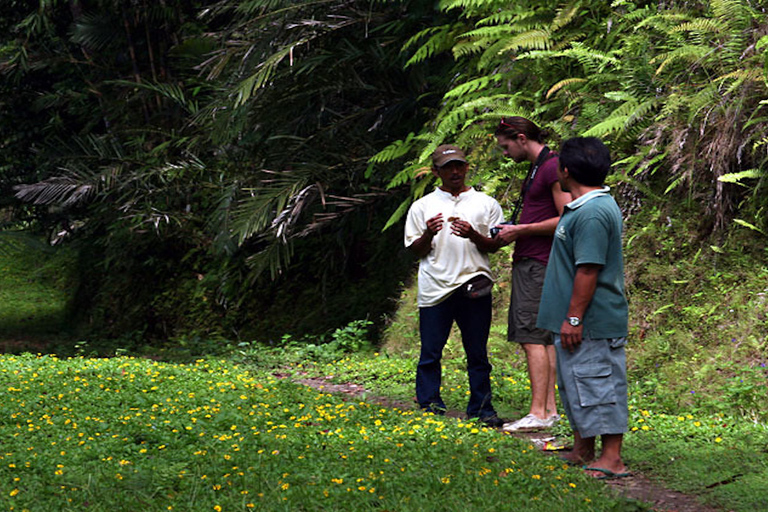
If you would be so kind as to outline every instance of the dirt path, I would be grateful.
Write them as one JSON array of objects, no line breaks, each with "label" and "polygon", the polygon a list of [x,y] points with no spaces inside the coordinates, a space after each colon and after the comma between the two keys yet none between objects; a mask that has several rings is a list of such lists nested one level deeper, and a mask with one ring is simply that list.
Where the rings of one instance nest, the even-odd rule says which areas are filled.
[{"label": "dirt path", "polygon": [[[695,497],[677,492],[666,488],[652,481],[641,473],[634,470],[632,476],[618,480],[606,481],[606,485],[621,496],[651,504],[656,511],[677,512],[722,512],[721,510],[705,506],[698,502]],[[373,395],[361,385],[350,383],[338,384],[331,382],[331,378],[296,378],[292,375],[287,373],[274,373],[277,378],[288,378],[295,382],[328,393],[346,395],[351,398],[362,399],[390,408],[413,409],[415,404]],[[462,412],[450,410],[445,414],[449,417],[466,417]],[[514,435],[521,438],[533,439],[542,434],[528,434],[522,433]]]}]

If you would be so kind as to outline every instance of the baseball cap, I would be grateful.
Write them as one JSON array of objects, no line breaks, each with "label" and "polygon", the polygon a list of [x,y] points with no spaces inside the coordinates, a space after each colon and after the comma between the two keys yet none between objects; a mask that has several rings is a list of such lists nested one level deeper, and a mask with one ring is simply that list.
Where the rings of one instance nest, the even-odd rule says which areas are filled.
[{"label": "baseball cap", "polygon": [[452,145],[441,145],[432,153],[432,162],[434,167],[439,168],[451,161],[459,161],[467,163],[467,159],[463,150],[456,146]]}]

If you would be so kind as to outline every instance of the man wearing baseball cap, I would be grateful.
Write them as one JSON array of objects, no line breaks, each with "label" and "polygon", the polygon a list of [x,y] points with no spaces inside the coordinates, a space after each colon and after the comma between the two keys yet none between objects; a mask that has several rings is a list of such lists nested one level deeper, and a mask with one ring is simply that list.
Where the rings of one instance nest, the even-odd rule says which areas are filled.
[{"label": "man wearing baseball cap", "polygon": [[493,276],[487,254],[498,250],[500,243],[489,236],[490,229],[503,221],[503,211],[496,200],[466,185],[466,175],[469,167],[465,153],[455,145],[441,145],[432,154],[432,172],[441,182],[435,190],[414,203],[408,212],[405,228],[405,245],[420,258],[418,281],[418,296],[421,349],[416,378],[417,401],[422,409],[437,414],[445,414],[446,406],[441,396],[441,357],[454,321],[459,327],[467,360],[470,394],[466,411],[469,418],[477,418],[490,427],[501,427],[504,423],[497,415],[492,404],[490,376],[491,368],[486,351],[491,320]]}]

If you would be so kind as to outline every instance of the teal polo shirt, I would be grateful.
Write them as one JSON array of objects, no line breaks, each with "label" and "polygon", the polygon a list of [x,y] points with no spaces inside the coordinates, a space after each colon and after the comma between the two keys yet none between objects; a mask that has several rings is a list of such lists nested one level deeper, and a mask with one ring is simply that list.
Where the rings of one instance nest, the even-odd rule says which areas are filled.
[{"label": "teal polo shirt", "polygon": [[538,327],[558,333],[567,314],[573,289],[573,284],[577,267],[584,264],[595,264],[603,266],[598,275],[597,288],[582,320],[584,327],[584,336],[595,339],[624,337],[628,335],[628,306],[625,294],[622,246],[622,219],[620,210],[614,199],[609,194],[609,187],[588,193],[567,204],[556,229],[544,282],[537,323]]}]

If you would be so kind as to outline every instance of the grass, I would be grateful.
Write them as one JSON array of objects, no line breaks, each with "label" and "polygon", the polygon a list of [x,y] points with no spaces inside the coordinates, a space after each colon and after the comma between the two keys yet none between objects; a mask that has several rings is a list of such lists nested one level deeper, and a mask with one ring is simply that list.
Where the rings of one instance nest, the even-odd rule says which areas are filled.
[{"label": "grass", "polygon": [[[624,451],[625,461],[632,470],[637,470],[666,487],[697,496],[703,503],[732,511],[764,510],[768,505],[763,485],[768,479],[768,427],[756,419],[737,413],[711,413],[689,408],[665,409],[636,382],[630,383],[630,430],[625,437]],[[417,357],[416,346],[406,350],[401,344],[399,353],[381,352],[351,354],[338,359],[309,361],[301,354],[272,349],[288,372],[298,377],[320,377],[331,383],[353,382],[363,384],[371,395],[382,396],[413,403],[413,378]],[[519,418],[527,412],[529,389],[523,356],[512,351],[508,343],[493,338],[492,345],[494,372],[493,380],[495,404],[502,417]],[[458,340],[454,336],[449,343],[444,361],[443,396],[450,408],[462,410],[467,400],[466,374]],[[563,438],[571,436],[566,422],[562,421],[554,433]],[[268,364],[262,352],[259,357],[245,352],[240,356],[247,360],[263,357],[257,364]],[[545,456],[536,454],[541,461],[552,461]]]},{"label": "grass", "polygon": [[[0,431],[0,494],[8,510],[192,510],[196,511],[267,510],[447,510],[460,503],[462,510],[512,509],[539,510],[626,510],[635,504],[609,496],[600,485],[574,469],[536,453],[528,443],[466,421],[424,415],[412,410],[380,407],[361,400],[348,400],[275,378],[267,369],[204,359],[185,365],[122,357],[107,359],[23,355],[0,357],[0,399],[4,405]],[[382,356],[371,356],[371,369],[381,365]]]},{"label": "grass", "polygon": [[43,249],[37,244],[0,245],[0,339],[6,340],[16,338],[27,340],[37,337],[48,337],[61,331],[65,318],[65,310],[70,284],[67,278],[67,273],[61,270],[67,268],[67,253],[50,249]]},{"label": "grass", "polygon": [[[366,341],[367,321],[355,322],[326,338],[295,340],[288,334],[277,347],[190,337],[177,347],[153,348],[156,358],[186,358],[187,364],[123,357],[58,358],[51,355],[7,355],[0,357],[0,398],[5,407],[0,418],[0,501],[9,510],[434,510],[461,509],[586,510],[649,510],[651,506],[615,497],[602,485],[534,450],[530,444],[463,420],[422,415],[410,407],[384,407],[360,398],[336,396],[292,383],[290,378],[320,377],[330,383],[357,383],[372,394],[412,405],[418,334],[413,284],[405,286],[398,313],[391,320],[385,344],[374,351]],[[623,451],[628,465],[669,488],[696,495],[704,503],[736,512],[768,509],[764,489],[768,476],[768,454],[765,288],[766,260],[742,254],[742,244],[727,240],[714,256],[680,243],[672,250],[652,222],[629,237],[627,278],[631,304],[631,333],[628,351],[630,386],[630,428]],[[0,338],[32,335],[47,340],[61,323],[66,293],[54,259],[0,256]],[[495,404],[502,417],[520,417],[528,407],[529,391],[524,358],[515,345],[505,342],[506,283],[501,280],[494,297],[496,312],[490,340]],[[463,353],[455,331],[444,352],[444,397],[450,408],[463,410],[468,394]],[[66,353],[115,354],[114,343],[93,340],[59,348]],[[508,275],[506,252],[494,258],[498,276]],[[189,355],[213,353],[221,360],[189,360]],[[569,428],[562,421],[554,433],[569,436]]]}]

